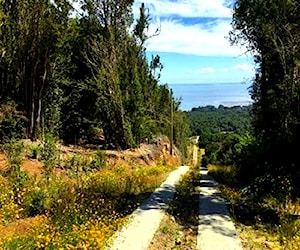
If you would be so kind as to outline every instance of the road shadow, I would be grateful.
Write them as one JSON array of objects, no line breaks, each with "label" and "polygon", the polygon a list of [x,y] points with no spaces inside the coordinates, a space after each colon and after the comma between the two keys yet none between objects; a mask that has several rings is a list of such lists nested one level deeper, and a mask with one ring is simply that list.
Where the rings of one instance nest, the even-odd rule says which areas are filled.
[{"label": "road shadow", "polygon": [[175,190],[175,187],[171,185],[166,184],[164,185],[163,185],[159,188],[153,193],[150,196],[147,200],[140,205],[139,209],[140,211],[154,209],[162,209],[166,210],[168,208],[168,204],[171,199],[173,198]]},{"label": "road shadow", "polygon": [[[229,201],[225,200],[225,203],[228,209],[230,215],[234,220],[235,222],[243,224],[249,226],[253,226],[259,223],[267,225],[271,228],[273,228],[279,224],[279,216],[276,211],[267,206],[261,201],[249,199],[240,199],[235,201],[233,205]],[[210,180],[214,180],[211,176],[207,175],[203,175],[203,183],[202,187],[214,187],[215,183],[210,185]]]}]

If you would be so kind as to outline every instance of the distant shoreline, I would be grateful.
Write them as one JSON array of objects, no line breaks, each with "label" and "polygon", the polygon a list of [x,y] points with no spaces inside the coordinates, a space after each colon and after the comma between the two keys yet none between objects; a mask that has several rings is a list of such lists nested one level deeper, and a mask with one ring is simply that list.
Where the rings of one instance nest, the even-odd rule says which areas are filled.
[{"label": "distant shoreline", "polygon": [[217,107],[221,105],[228,107],[239,106],[245,106],[249,105],[253,103],[250,96],[249,91],[250,84],[241,83],[239,82],[235,83],[196,83],[169,84],[169,86],[172,90],[176,99],[182,100],[181,101],[180,109],[184,111],[189,111],[193,108],[198,107],[204,107],[209,105]]}]

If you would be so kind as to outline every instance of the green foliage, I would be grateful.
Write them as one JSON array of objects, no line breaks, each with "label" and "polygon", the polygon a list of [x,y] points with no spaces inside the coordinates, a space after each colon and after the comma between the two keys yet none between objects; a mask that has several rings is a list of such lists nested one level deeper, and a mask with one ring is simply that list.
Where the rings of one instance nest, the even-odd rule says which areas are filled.
[{"label": "green foliage", "polygon": [[35,189],[33,189],[28,192],[25,198],[25,202],[24,207],[25,205],[25,210],[24,212],[26,216],[30,217],[42,214],[45,212],[44,202],[45,198],[46,198],[44,193],[42,192],[37,188]]},{"label": "green foliage", "polygon": [[105,153],[103,151],[99,150],[92,156],[92,159],[90,163],[89,164],[90,168],[93,169],[99,170],[99,169],[105,165]]},{"label": "green foliage", "polygon": [[284,203],[280,205],[278,211],[280,218],[280,225],[279,229],[282,243],[284,245],[285,249],[295,249],[299,247],[300,243],[300,232],[299,203],[291,201],[292,200],[287,199]]},{"label": "green foliage", "polygon": [[223,166],[209,165],[209,175],[211,175],[216,181],[229,187],[236,187],[237,183],[237,174],[236,167],[232,166]]},{"label": "green foliage", "polygon": [[60,158],[60,151],[57,144],[57,138],[51,133],[46,133],[44,139],[44,143],[42,148],[41,159],[43,162],[47,173],[50,174],[53,169],[59,162]]},{"label": "green foliage", "polygon": [[217,108],[212,106],[194,108],[190,111],[186,113],[191,122],[191,129],[192,135],[199,135],[201,139],[200,141],[203,145],[210,140],[209,136],[216,133],[231,133],[244,134],[251,129],[251,124],[250,113],[253,106],[245,106],[225,107],[221,105]]},{"label": "green foliage", "polygon": [[223,165],[235,165],[240,162],[242,152],[245,146],[247,146],[252,140],[249,134],[242,136],[232,133],[224,133],[220,134],[216,134],[211,137],[211,141],[206,144],[205,150],[204,163],[218,164]]},{"label": "green foliage", "polygon": [[239,154],[243,148],[243,144],[247,143],[247,138],[250,138],[249,132],[251,131],[251,112],[252,106],[245,106],[225,107],[221,105],[217,108],[213,106],[194,108],[186,114],[190,120],[192,135],[200,135],[199,146],[205,149],[206,155],[203,157],[202,162],[203,166],[207,166],[208,163],[229,165],[236,164],[239,158]]},{"label": "green foliage", "polygon": [[30,145],[29,148],[29,157],[33,159],[40,159],[42,154],[43,149],[42,149],[41,145],[37,144],[38,143],[34,143]]},{"label": "green foliage", "polygon": [[4,142],[5,143],[1,145],[1,149],[5,154],[7,156],[9,167],[14,166],[20,166],[22,158],[22,153],[24,148],[24,144],[22,141],[18,141],[14,139],[11,139],[11,140]]},{"label": "green foliage", "polygon": [[187,117],[185,113],[181,112],[175,112],[174,117],[174,141],[176,146],[182,154],[182,160],[183,162],[187,159],[188,155],[187,149],[189,144],[190,143],[189,138],[191,134],[190,127],[190,122]]},{"label": "green foliage", "polygon": [[277,179],[290,179],[294,197],[299,195],[300,186],[298,181],[300,174],[299,167],[299,157],[295,149],[299,147],[299,122],[300,118],[299,71],[300,67],[299,62],[300,55],[299,50],[299,40],[300,36],[299,27],[299,18],[300,2],[295,0],[287,1],[272,0],[263,2],[259,0],[251,1],[240,0],[235,3],[232,26],[231,41],[236,44],[246,44],[249,50],[255,54],[256,70],[256,74],[253,80],[251,94],[254,101],[253,107],[254,121],[254,130],[257,150],[252,148],[253,156],[256,160],[255,165],[257,170],[256,174],[259,179],[269,180],[262,177],[268,175],[276,182],[275,186],[279,189],[281,184]]},{"label": "green foliage", "polygon": [[[23,137],[25,133],[30,140],[43,139],[44,132],[49,130],[67,143],[80,144],[95,143],[109,144],[116,148],[124,149],[136,146],[143,142],[148,142],[158,134],[168,134],[170,126],[170,104],[173,97],[168,87],[159,83],[162,66],[159,56],[154,56],[150,62],[147,60],[145,45],[150,16],[143,4],[140,9],[140,17],[134,23],[132,6],[134,1],[107,1],[85,0],[81,2],[84,15],[71,16],[72,6],[68,1],[29,1],[22,0],[15,2],[0,1],[1,20],[0,25],[0,46],[2,51],[0,61],[0,101],[5,103],[12,99],[17,105],[18,111],[9,105],[0,107],[0,137]],[[187,124],[175,102],[175,127],[184,128],[184,137],[178,129],[175,139],[184,152]],[[7,113],[6,109],[14,109]]]},{"label": "green foliage", "polygon": [[198,167],[192,167],[189,171],[183,178],[180,183],[176,187],[176,192],[173,199],[170,202],[167,212],[174,216],[176,220],[185,226],[193,227],[197,228],[198,224],[199,206],[199,188],[200,172]]},{"label": "green foliage", "polygon": [[8,103],[4,104],[0,104],[0,140],[9,139],[21,139],[25,137],[27,119],[22,112],[21,112],[16,109],[16,105],[13,103]]}]

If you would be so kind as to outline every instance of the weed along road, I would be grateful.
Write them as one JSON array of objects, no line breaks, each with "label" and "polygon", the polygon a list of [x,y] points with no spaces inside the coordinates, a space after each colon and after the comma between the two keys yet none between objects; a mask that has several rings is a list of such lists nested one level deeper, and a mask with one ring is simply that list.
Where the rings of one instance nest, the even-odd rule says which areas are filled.
[{"label": "weed along road", "polygon": [[201,172],[200,189],[201,187],[199,206],[199,222],[197,244],[197,249],[202,250],[242,250],[242,245],[238,236],[234,225],[231,219],[227,208],[224,199],[220,197],[220,195],[217,190],[217,183],[207,174],[208,172],[205,168]]},{"label": "weed along road", "polygon": [[109,243],[109,246],[105,249],[110,250],[142,250],[147,249],[156,231],[160,224],[163,217],[168,206],[169,201],[172,199],[175,192],[175,185],[179,182],[181,178],[190,168],[186,166],[181,166],[176,170],[170,173],[170,174],[164,183],[160,187],[156,189],[154,193],[131,215],[128,222],[121,231],[116,233]]},{"label": "weed along road", "polygon": [[196,166],[198,162],[198,153],[199,149],[198,144],[199,140],[199,136],[196,136],[194,140],[193,149],[193,166]]}]

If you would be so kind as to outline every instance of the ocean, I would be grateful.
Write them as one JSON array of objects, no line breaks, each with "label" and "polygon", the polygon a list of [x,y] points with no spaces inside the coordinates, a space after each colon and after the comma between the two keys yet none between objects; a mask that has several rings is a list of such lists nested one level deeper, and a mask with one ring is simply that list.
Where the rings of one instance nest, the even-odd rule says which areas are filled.
[{"label": "ocean", "polygon": [[177,99],[181,99],[180,109],[184,111],[188,111],[195,107],[211,105],[218,107],[220,105],[228,106],[229,107],[238,105],[242,106],[244,105],[248,105],[252,103],[249,92],[249,85],[242,83],[210,83],[206,84],[200,83],[198,84],[168,84],[172,90],[174,95]]}]

